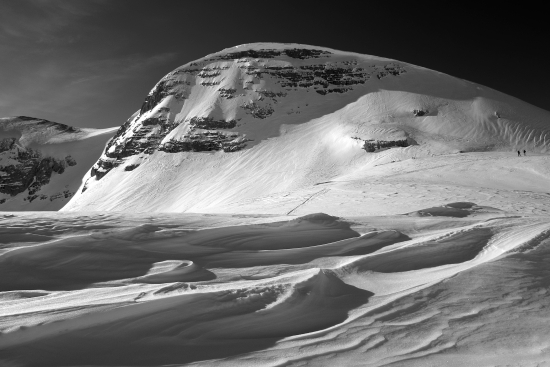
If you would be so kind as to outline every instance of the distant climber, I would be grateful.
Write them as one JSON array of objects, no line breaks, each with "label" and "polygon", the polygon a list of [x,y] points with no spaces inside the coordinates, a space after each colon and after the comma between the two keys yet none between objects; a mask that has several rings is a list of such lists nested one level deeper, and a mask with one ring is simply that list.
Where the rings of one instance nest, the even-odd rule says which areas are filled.
[{"label": "distant climber", "polygon": [[526,150],[523,150],[524,156],[526,155]]},{"label": "distant climber", "polygon": [[521,153],[520,150],[517,151],[519,157],[520,155],[521,157]]}]

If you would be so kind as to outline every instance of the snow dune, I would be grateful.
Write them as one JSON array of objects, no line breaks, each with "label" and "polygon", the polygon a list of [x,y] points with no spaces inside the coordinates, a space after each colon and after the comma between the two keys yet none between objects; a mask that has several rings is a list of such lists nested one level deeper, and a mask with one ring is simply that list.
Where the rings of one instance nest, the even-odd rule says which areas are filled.
[{"label": "snow dune", "polygon": [[[134,228],[102,234],[94,233],[55,240],[41,245],[16,248],[4,254],[0,259],[0,290],[5,291],[29,289],[60,290],[86,286],[93,283],[119,280],[138,277],[146,283],[208,280],[214,278],[214,274],[202,267],[229,268],[250,267],[275,264],[298,264],[307,263],[319,257],[356,254],[363,252],[372,252],[382,247],[407,239],[407,237],[395,231],[372,232],[359,237],[358,233],[350,229],[348,224],[326,214],[316,214],[289,221],[250,226],[239,226],[197,231],[176,231],[166,230],[154,225],[142,225]],[[65,279],[66,274],[71,274],[71,280]],[[181,263],[165,263],[171,260]],[[156,263],[155,271],[150,268]]]},{"label": "snow dune", "polygon": [[[546,266],[550,228],[548,217],[531,215],[521,217],[470,202],[458,202],[397,216],[342,218],[321,214],[293,217],[240,215],[162,214],[112,214],[24,213],[3,215],[1,252],[0,259],[0,360],[3,364],[27,366],[149,366],[194,364],[203,365],[257,365],[274,366],[307,364],[318,365],[421,365],[439,363],[488,365],[500,359],[484,353],[490,347],[524,360],[541,361],[546,356],[548,326],[545,322],[534,327],[544,315]],[[518,307],[529,311],[524,321],[533,326],[530,339],[515,343],[527,332],[525,327],[514,322],[497,324],[492,318],[505,319]],[[513,335],[513,340],[487,333],[485,329]],[[527,345],[535,336],[537,349]]]}]

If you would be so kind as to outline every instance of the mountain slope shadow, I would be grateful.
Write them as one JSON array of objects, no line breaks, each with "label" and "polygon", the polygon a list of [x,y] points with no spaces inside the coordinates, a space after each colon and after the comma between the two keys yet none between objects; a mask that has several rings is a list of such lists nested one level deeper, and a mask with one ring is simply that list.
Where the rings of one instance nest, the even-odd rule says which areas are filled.
[{"label": "mountain slope shadow", "polygon": [[362,271],[374,271],[384,273],[404,272],[452,264],[456,264],[468,261],[474,259],[484,248],[492,237],[494,232],[489,228],[475,228],[460,232],[435,240],[425,242],[366,257],[359,260],[347,266]]},{"label": "mountain slope shadow", "polygon": [[[55,325],[60,334],[21,344],[21,334],[15,342],[10,341],[9,336],[0,341],[0,360],[11,361],[27,366],[57,366],[90,365],[100,366],[123,365],[143,366],[187,363],[204,360],[224,358],[271,347],[282,338],[321,330],[345,321],[350,310],[368,302],[373,293],[345,284],[330,271],[320,270],[309,278],[293,284],[280,284],[177,296],[136,304],[104,312],[99,315],[86,315],[77,320],[65,320]],[[33,333],[33,329],[47,329],[51,324],[29,329],[20,333]]]},{"label": "mountain slope shadow", "polygon": [[[320,213],[309,215],[288,221],[255,225],[248,225],[208,229],[197,231],[163,231],[164,228],[148,224],[120,231],[111,231],[67,238],[45,244],[16,249],[0,255],[0,291],[41,289],[48,290],[68,290],[84,288],[94,283],[141,277],[143,283],[155,283],[211,280],[215,278],[215,274],[202,267],[202,259],[218,254],[232,258],[230,253],[239,250],[296,249],[358,237],[360,235],[350,228],[350,224],[335,217]],[[181,265],[159,274],[147,274],[155,265],[167,261],[181,261]],[[397,242],[390,239],[384,242]]]}]

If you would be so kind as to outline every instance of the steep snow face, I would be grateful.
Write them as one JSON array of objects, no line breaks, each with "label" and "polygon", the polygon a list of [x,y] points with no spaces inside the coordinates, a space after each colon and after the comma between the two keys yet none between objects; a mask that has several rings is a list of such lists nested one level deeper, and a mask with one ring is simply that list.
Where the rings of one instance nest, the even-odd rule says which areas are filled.
[{"label": "steep snow face", "polygon": [[437,72],[398,61],[304,45],[262,43],[238,46],[205,57],[178,68],[167,75],[152,89],[142,106],[118,131],[94,166],[84,178],[85,184],[63,210],[215,211],[221,206],[280,192],[297,190],[367,169],[375,162],[384,163],[389,151],[402,159],[463,151],[508,151],[521,148],[545,153],[550,142],[549,113],[514,98],[482,86]]},{"label": "steep snow face", "polygon": [[21,116],[0,119],[0,210],[57,210],[64,206],[81,184],[82,178],[93,163],[100,155],[108,139],[114,135],[116,128],[104,129],[95,129],[77,128],[41,119]]}]

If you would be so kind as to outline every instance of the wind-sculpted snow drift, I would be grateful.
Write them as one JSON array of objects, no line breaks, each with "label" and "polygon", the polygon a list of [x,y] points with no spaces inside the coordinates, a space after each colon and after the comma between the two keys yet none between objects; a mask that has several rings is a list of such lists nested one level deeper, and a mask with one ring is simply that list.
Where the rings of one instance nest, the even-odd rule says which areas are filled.
[{"label": "wind-sculpted snow drift", "polygon": [[548,217],[535,216],[519,217],[472,203],[456,203],[404,215],[344,219],[321,214],[300,217],[176,214],[172,215],[32,213],[2,216],[0,275],[0,364],[10,366],[150,366],[190,364],[230,366],[357,365],[366,366],[397,365],[492,365],[498,362],[541,362],[550,357],[547,286],[550,227]]},{"label": "wind-sculpted snow drift", "polygon": [[90,165],[99,157],[108,139],[115,133],[114,129],[95,129],[77,128],[41,119],[20,116],[0,119],[0,210],[57,210],[63,207],[80,186],[82,178],[89,169]]},{"label": "wind-sculpted snow drift", "polygon": [[460,152],[509,151],[519,148],[538,153],[547,151],[550,143],[549,113],[514,98],[482,86],[437,72],[402,62],[371,56],[343,52],[325,48],[293,44],[258,43],[240,46],[218,52],[179,67],[162,78],[146,97],[142,107],[123,124],[85,178],[85,183],[64,210],[135,210],[185,212],[217,212],[228,205],[239,205],[249,200],[283,192],[292,192],[368,170],[376,165],[409,159]]}]

